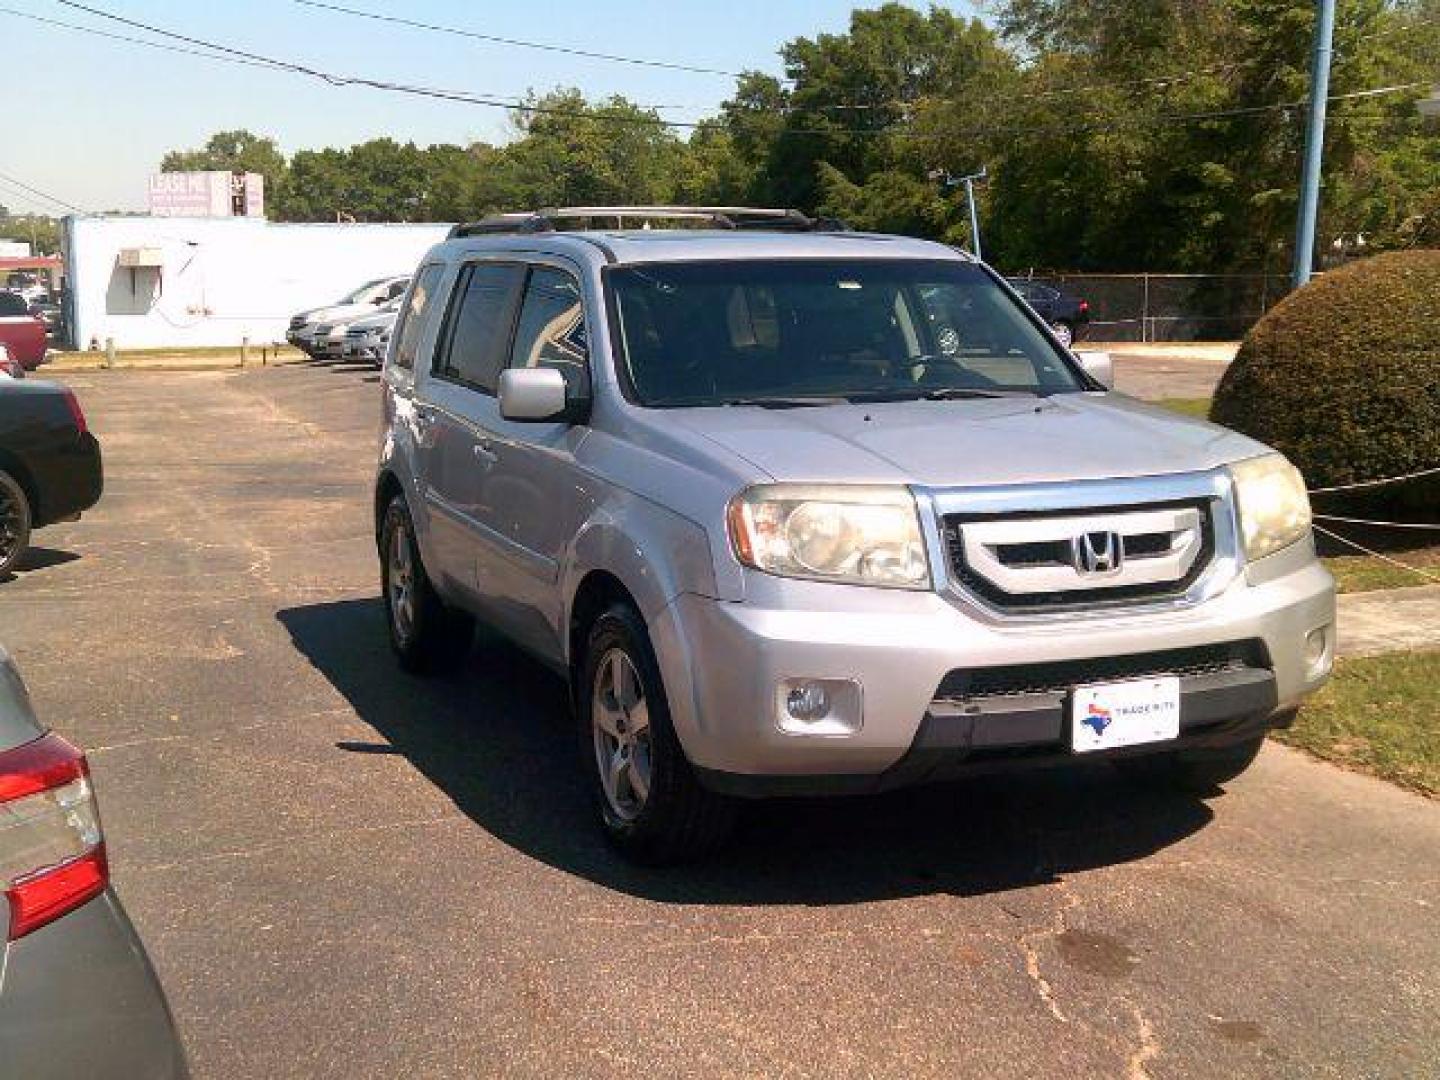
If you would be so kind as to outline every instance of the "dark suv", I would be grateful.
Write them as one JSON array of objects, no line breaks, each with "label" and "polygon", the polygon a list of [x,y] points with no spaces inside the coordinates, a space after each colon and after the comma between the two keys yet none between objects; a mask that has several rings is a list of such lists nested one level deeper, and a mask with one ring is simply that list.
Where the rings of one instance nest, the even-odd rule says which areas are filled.
[{"label": "dark suv", "polygon": [[1010,278],[1009,283],[1034,311],[1050,325],[1057,338],[1067,347],[1081,338],[1090,318],[1088,301],[1068,293],[1054,285],[1034,279],[1018,279]]}]

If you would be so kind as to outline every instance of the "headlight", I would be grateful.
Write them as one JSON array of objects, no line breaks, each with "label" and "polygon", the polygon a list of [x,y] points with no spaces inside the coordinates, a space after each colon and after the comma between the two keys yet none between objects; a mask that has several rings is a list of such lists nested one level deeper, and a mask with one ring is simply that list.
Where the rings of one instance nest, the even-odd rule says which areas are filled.
[{"label": "headlight", "polygon": [[930,586],[930,574],[914,498],[908,490],[896,487],[761,485],[744,491],[731,502],[727,516],[734,551],[743,564],[781,576],[899,588],[922,589]]},{"label": "headlight", "polygon": [[1234,481],[1245,554],[1248,560],[1258,559],[1305,538],[1311,527],[1311,508],[1302,474],[1281,454],[1272,454],[1232,464],[1230,470]]}]

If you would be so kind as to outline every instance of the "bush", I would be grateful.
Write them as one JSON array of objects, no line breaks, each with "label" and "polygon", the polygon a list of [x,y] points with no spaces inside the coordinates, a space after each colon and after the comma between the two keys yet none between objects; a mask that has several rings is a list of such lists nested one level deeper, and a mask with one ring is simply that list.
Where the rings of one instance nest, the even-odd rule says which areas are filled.
[{"label": "bush", "polygon": [[[1332,270],[1285,299],[1253,327],[1217,390],[1209,418],[1277,447],[1298,466],[1311,486],[1328,486],[1399,475],[1440,465],[1440,250],[1413,250],[1380,255]],[[1405,492],[1377,489],[1414,506],[1415,486],[1404,484]]]}]

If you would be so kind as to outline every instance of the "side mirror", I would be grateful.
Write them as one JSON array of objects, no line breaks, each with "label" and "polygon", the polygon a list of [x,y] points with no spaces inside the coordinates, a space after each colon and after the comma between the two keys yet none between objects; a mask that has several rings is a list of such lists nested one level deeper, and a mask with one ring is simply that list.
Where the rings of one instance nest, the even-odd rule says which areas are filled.
[{"label": "side mirror", "polygon": [[1078,351],[1074,354],[1084,370],[1108,389],[1112,389],[1114,385],[1114,377],[1113,362],[1110,353],[1101,351]]},{"label": "side mirror", "polygon": [[553,422],[573,419],[573,410],[567,398],[566,381],[561,371],[553,368],[510,368],[501,373],[498,386],[498,399],[501,416],[505,419],[520,422]]}]

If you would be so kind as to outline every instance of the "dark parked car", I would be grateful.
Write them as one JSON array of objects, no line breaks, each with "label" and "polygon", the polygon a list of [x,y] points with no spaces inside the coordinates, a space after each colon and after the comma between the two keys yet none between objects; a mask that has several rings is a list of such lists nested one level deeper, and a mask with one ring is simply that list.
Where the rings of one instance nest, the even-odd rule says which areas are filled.
[{"label": "dark parked car", "polygon": [[26,550],[31,530],[64,520],[73,520],[97,502],[104,487],[100,445],[89,429],[78,400],[70,388],[48,381],[0,379],[0,576],[12,569]]},{"label": "dark parked car", "polygon": [[40,320],[49,335],[53,337],[59,325],[61,317],[61,306],[57,299],[49,295],[29,301],[29,313],[35,318]]},{"label": "dark parked car", "polygon": [[8,903],[5,941],[0,956],[0,1074],[17,1078],[183,1078],[189,1074],[166,1000],[141,943],[110,884],[104,839],[85,755],[75,746],[39,725],[16,667],[4,648],[0,646],[0,878]]},{"label": "dark parked car", "polygon": [[1036,313],[1046,320],[1062,343],[1068,347],[1081,337],[1090,318],[1088,301],[1065,292],[1057,286],[1035,279],[1013,279],[1008,279],[1011,285]]}]

